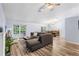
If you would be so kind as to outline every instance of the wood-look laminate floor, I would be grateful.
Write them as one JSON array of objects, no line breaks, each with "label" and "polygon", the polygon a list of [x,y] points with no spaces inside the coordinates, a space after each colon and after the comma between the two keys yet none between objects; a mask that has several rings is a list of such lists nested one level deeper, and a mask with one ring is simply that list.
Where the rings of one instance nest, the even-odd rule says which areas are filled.
[{"label": "wood-look laminate floor", "polygon": [[52,53],[52,44],[50,44],[44,47],[37,50],[33,52],[31,52],[27,51],[25,44],[25,40],[19,40],[14,44],[12,45],[11,50],[11,55],[14,56],[51,56],[52,55],[51,51]]},{"label": "wood-look laminate floor", "polygon": [[28,52],[25,46],[25,41],[23,40],[17,40],[17,43],[13,44],[11,48],[11,55],[14,56],[79,56],[79,45],[73,43],[67,42],[63,39],[58,37],[57,37],[53,39],[53,44],[51,44],[42,48],[37,50],[33,52]]},{"label": "wood-look laminate floor", "polygon": [[67,42],[63,39],[61,38],[54,38],[53,42],[52,55],[55,56],[79,56],[79,45],[73,43]]}]

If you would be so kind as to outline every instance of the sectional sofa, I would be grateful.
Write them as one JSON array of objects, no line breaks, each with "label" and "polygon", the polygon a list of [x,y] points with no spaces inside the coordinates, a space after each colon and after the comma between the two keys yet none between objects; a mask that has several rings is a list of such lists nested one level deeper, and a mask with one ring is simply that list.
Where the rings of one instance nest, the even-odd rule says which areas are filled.
[{"label": "sectional sofa", "polygon": [[32,52],[43,47],[49,44],[52,44],[53,42],[53,38],[51,33],[44,33],[46,34],[43,33],[41,34],[39,34],[38,38],[37,38],[26,40],[26,48],[29,49],[27,50]]}]

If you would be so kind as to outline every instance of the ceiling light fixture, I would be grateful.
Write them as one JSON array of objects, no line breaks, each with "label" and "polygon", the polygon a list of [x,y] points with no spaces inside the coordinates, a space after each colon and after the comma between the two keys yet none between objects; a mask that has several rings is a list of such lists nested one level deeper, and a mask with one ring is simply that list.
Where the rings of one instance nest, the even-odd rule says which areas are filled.
[{"label": "ceiling light fixture", "polygon": [[45,3],[44,5],[40,7],[38,11],[40,12],[46,9],[52,10],[53,9],[61,5],[58,3]]}]

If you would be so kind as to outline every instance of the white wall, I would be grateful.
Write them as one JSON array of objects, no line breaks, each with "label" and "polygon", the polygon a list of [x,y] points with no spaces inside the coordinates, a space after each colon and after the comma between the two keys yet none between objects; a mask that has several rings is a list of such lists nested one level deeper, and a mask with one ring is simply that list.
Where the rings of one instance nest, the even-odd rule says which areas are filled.
[{"label": "white wall", "polygon": [[55,30],[59,30],[60,34],[60,37],[65,38],[65,20],[63,19],[58,19],[57,22],[53,23],[46,24],[47,29],[45,30],[50,31]]},{"label": "white wall", "polygon": [[75,17],[70,17],[66,19],[65,20],[65,37],[67,41],[76,42],[78,42],[79,44],[79,33],[78,24],[79,16],[73,16]]},{"label": "white wall", "polygon": [[[3,31],[4,33],[5,21],[4,12],[3,11],[2,4],[0,4],[0,27],[4,28],[3,29]],[[3,41],[4,37],[2,36],[4,36],[2,32],[1,34],[0,32],[0,55],[3,55]],[[4,43],[4,45],[5,45],[5,44]],[[4,50],[5,50],[5,49],[4,48]]]},{"label": "white wall", "polygon": [[[41,26],[46,26],[47,29],[45,29],[50,31],[53,30],[57,30],[57,28],[60,32],[60,36],[64,38],[65,38],[65,20],[58,20],[60,21],[55,24],[51,24],[50,23],[49,28],[47,24],[43,24],[33,23],[21,22],[23,21],[19,22],[21,21],[7,21],[6,26],[7,24],[7,29],[11,29],[12,30],[13,23],[14,24],[22,25],[20,24],[25,25],[26,25],[26,35],[29,36],[30,36],[30,32],[41,32]],[[19,37],[19,35],[13,35],[13,37]]]},{"label": "white wall", "polygon": [[59,30],[60,34],[60,37],[65,38],[65,20],[63,19],[64,20],[58,19],[58,22],[54,24],[53,24],[51,29],[54,30]]},{"label": "white wall", "polygon": [[[17,24],[20,25],[26,25],[26,36],[30,36],[30,32],[41,32],[41,26],[43,26],[43,24],[33,23],[21,22],[23,21],[19,22],[21,21],[15,21],[11,20],[13,21],[8,21],[6,22],[7,30],[9,30],[10,29],[13,33],[13,28],[12,28],[14,23],[16,26]],[[16,38],[21,37],[21,35],[16,35],[12,34],[13,37]]]}]

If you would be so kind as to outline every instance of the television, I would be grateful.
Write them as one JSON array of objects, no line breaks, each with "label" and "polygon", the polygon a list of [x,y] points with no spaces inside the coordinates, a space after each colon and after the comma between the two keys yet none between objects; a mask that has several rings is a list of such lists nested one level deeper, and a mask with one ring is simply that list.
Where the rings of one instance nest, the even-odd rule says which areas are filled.
[{"label": "television", "polygon": [[3,32],[3,28],[1,26],[0,29],[0,33]]}]

